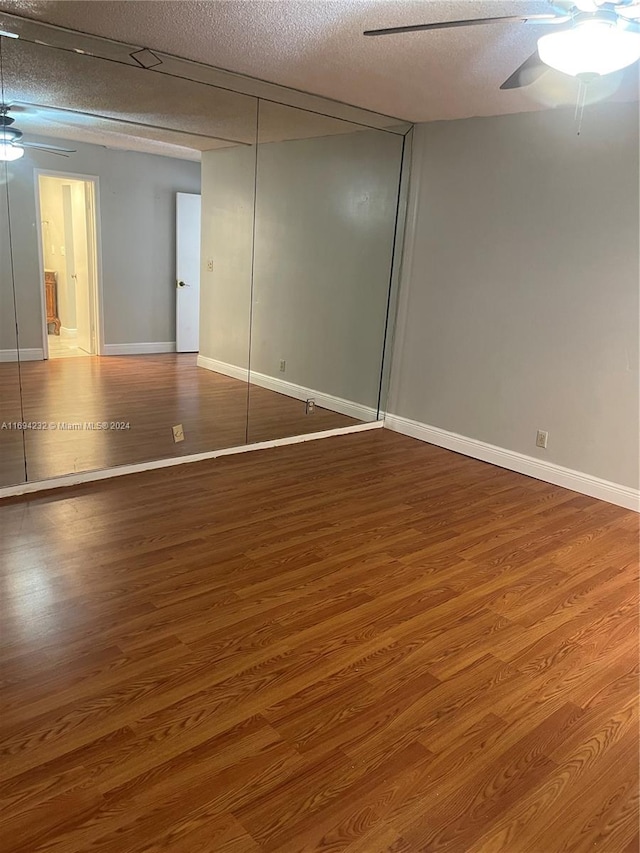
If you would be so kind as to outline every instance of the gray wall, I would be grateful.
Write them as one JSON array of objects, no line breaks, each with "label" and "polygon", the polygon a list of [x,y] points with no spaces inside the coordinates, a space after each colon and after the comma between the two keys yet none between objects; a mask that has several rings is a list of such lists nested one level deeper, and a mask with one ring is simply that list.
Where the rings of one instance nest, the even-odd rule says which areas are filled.
[{"label": "gray wall", "polygon": [[0,161],[0,359],[7,357],[13,352],[14,356],[17,346],[16,339],[14,303],[7,210],[7,188],[6,169],[10,164]]},{"label": "gray wall", "polygon": [[[378,397],[403,138],[379,131],[362,131],[339,135],[261,145],[258,151],[253,321],[251,343],[251,369],[311,389],[376,408]],[[286,374],[279,374],[279,360],[286,360]]]},{"label": "gray wall", "polygon": [[[239,146],[202,153],[202,195],[200,305],[200,355],[212,359],[247,370],[249,363],[249,330],[250,326],[255,165],[256,146]],[[209,259],[215,263],[212,272],[207,267]]]},{"label": "gray wall", "polygon": [[[402,137],[378,131],[361,131],[347,134],[265,144],[258,147],[251,353],[251,370],[317,391],[373,407],[377,404],[402,147]],[[203,221],[200,355],[246,368],[250,295],[254,149],[234,148],[203,155]],[[206,271],[207,258],[214,259],[214,273]],[[286,372],[279,372],[280,360],[286,360]]]},{"label": "gray wall", "polygon": [[[416,128],[410,205],[415,229],[411,252],[405,258],[389,409],[392,413],[632,487],[638,484],[638,381],[639,265],[638,104],[602,104],[586,109],[581,136],[577,136],[572,109],[423,125]],[[534,447],[537,428],[550,431],[547,451]]]},{"label": "gray wall", "polygon": [[[73,142],[66,145],[78,151],[66,159],[34,150],[9,165],[9,190],[20,343],[21,348],[41,347],[40,281],[38,264],[34,175],[34,168],[99,176],[100,195],[104,340],[105,344],[175,341],[175,192],[200,192],[200,164],[161,156],[117,150]],[[5,316],[0,321],[0,349],[6,346],[2,340],[11,340],[11,330]],[[3,258],[0,287],[7,290],[7,260]],[[6,209],[0,208],[0,234],[6,227]],[[57,145],[65,145],[64,140],[45,140]]]}]

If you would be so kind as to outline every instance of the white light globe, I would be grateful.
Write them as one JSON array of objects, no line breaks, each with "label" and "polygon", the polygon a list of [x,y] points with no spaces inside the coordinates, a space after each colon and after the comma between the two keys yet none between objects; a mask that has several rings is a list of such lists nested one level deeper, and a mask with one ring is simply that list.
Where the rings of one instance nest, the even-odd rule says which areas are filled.
[{"label": "white light globe", "polygon": [[13,161],[21,158],[24,154],[24,149],[18,146],[0,142],[0,161]]},{"label": "white light globe", "polygon": [[566,74],[574,76],[585,75],[606,75],[627,67],[640,59],[640,33],[626,31],[607,21],[586,21],[568,29],[547,34],[538,39],[538,50],[540,58],[544,63]]}]

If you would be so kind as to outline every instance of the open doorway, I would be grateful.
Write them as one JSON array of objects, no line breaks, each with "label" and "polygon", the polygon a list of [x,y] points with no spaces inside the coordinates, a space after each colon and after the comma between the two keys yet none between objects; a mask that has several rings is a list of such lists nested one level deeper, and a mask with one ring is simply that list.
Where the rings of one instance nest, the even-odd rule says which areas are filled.
[{"label": "open doorway", "polygon": [[71,174],[39,171],[37,186],[39,214],[38,219],[41,267],[44,358],[61,358],[96,355],[100,352],[97,248],[98,242],[96,215],[96,178]]}]

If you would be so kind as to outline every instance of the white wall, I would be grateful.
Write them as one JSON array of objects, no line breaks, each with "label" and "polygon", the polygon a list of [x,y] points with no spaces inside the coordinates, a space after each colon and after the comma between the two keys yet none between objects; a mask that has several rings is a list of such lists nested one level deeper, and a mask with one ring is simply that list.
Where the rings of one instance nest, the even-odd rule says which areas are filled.
[{"label": "white wall", "polygon": [[[98,176],[100,181],[104,342],[108,344],[175,342],[175,194],[179,191],[196,193],[200,192],[200,163],[73,142],[66,145],[78,151],[67,159],[35,150],[28,151],[22,159],[9,164],[9,191],[20,344],[21,349],[42,346],[40,280],[38,264],[34,172],[35,168]],[[4,317],[0,322],[0,350],[12,337],[11,326]],[[2,291],[9,289],[7,257],[2,261]],[[0,234],[6,233],[6,206],[0,207]],[[45,140],[57,145],[65,145],[64,140]]]},{"label": "white wall", "polygon": [[[378,131],[359,131],[353,133],[258,145],[252,323],[251,328],[251,371],[373,409],[377,408],[403,137]],[[255,149],[237,148],[204,153],[202,201],[203,217],[201,297],[201,355],[247,369],[252,268],[251,257]],[[214,272],[206,271],[207,259],[214,260]],[[280,370],[280,360],[287,362],[284,374]]]},{"label": "white wall", "polygon": [[[602,104],[586,109],[581,136],[577,136],[572,109],[421,125],[415,130],[409,229],[398,323],[389,410],[397,415],[630,487],[638,486],[638,379],[639,267],[638,104]],[[549,430],[548,450],[535,448],[536,429]]]}]

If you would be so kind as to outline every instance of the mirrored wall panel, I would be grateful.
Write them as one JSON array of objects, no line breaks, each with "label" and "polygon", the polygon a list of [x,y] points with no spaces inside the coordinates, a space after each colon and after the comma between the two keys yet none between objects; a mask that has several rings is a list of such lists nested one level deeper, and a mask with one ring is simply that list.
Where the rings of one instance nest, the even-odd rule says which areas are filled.
[{"label": "mirrored wall panel", "polygon": [[381,406],[381,380],[388,312],[403,146],[403,136],[261,100],[259,109],[248,439],[253,442],[345,427],[377,420]]},{"label": "mirrored wall panel", "polygon": [[[2,45],[5,127],[20,132],[20,158],[6,162],[18,324],[23,418],[30,425],[6,455],[19,470],[23,437],[28,480],[203,452],[246,443],[251,273],[257,114],[257,99],[196,82],[153,73],[148,69],[18,39],[4,39]],[[230,287],[241,312],[230,326],[226,294]],[[218,362],[232,360],[244,370],[244,375],[216,371]],[[210,198],[211,181],[219,191]],[[220,160],[207,159],[216,150]],[[223,355],[232,346],[232,359]]]},{"label": "mirrored wall panel", "polygon": [[20,386],[20,364],[18,358],[18,347],[12,263],[10,240],[7,187],[9,161],[0,161],[0,487],[14,485],[24,482],[26,477],[23,422]]},{"label": "mirrored wall panel", "polygon": [[[0,426],[0,487],[88,471],[196,454],[376,421],[384,405],[385,346],[393,320],[392,272],[398,243],[399,190],[407,128],[379,115],[360,121],[365,112],[335,104],[339,118],[324,113],[310,95],[303,110],[265,97],[274,87],[248,80],[250,95],[237,91],[243,78],[143,49],[22,21],[14,38],[0,37],[2,84],[0,111]],[[17,22],[0,11],[0,30],[6,32]]]}]

